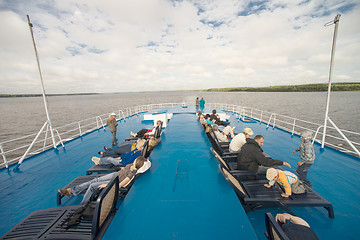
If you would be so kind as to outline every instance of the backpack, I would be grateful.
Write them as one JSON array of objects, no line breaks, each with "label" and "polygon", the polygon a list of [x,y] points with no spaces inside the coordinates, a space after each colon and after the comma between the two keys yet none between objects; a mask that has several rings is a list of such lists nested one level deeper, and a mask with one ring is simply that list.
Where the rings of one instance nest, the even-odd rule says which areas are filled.
[{"label": "backpack", "polygon": [[71,214],[65,220],[62,224],[60,229],[67,230],[71,227],[76,225],[80,223],[82,218],[92,218],[93,216],[96,205],[96,202],[88,202],[88,203],[78,208]]}]

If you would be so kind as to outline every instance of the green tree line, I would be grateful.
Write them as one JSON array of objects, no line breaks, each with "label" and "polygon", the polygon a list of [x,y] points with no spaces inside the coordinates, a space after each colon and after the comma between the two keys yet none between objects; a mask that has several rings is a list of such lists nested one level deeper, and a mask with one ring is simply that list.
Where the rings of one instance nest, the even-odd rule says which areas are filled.
[{"label": "green tree line", "polygon": [[[245,87],[223,88],[214,88],[208,89],[205,91],[227,92],[242,92],[240,91],[249,92],[322,92],[328,90],[328,84],[324,83],[315,84],[293,85],[276,86],[264,87]],[[354,82],[350,83],[331,83],[331,91],[360,91],[360,83]]]}]

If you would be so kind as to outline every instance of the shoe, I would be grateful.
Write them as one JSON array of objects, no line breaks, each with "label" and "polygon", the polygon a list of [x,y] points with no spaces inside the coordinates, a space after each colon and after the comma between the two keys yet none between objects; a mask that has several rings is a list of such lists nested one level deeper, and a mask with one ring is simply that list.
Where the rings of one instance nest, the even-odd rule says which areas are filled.
[{"label": "shoe", "polygon": [[97,165],[99,165],[100,158],[96,157],[92,157],[92,161]]},{"label": "shoe", "polygon": [[65,188],[67,189],[59,189],[58,192],[66,196],[70,197],[72,193],[70,188]]}]

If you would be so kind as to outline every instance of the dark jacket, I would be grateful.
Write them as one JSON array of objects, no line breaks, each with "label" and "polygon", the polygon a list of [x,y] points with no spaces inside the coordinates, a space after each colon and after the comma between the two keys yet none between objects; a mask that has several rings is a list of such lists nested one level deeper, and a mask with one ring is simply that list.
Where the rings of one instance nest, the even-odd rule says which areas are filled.
[{"label": "dark jacket", "polygon": [[256,172],[258,171],[258,166],[261,165],[266,167],[270,167],[276,165],[283,165],[283,162],[279,160],[268,158],[265,157],[261,148],[255,140],[247,137],[246,141],[237,157],[238,167],[239,170],[250,170]]}]

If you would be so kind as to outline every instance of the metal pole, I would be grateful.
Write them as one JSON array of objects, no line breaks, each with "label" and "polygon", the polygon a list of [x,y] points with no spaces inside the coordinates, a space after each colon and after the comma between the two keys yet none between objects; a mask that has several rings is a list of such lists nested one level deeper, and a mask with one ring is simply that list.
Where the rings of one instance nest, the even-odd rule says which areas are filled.
[{"label": "metal pole", "polygon": [[337,36],[338,26],[339,20],[341,15],[339,14],[334,18],[333,22],[328,22],[330,23],[325,24],[325,26],[329,26],[333,24],[331,23],[335,24],[335,26],[333,38],[332,50],[331,57],[330,66],[329,77],[328,88],[327,101],[325,114],[324,125],[323,135],[322,140],[322,144],[321,148],[324,148],[325,139],[326,135],[327,124],[328,120],[328,116],[330,100],[331,84],[331,80],[333,68],[334,59],[335,55],[335,49]]},{"label": "metal pole", "polygon": [[42,92],[45,109],[47,118],[47,123],[49,124],[52,140],[54,148],[56,148],[56,144],[52,126],[49,114],[47,102],[44,86],[43,82],[42,73],[41,71],[39,59],[35,42],[32,29],[33,26],[31,22],[30,21],[29,15],[27,15],[28,24],[29,26],[32,39],[35,53],[37,62],[38,69],[40,76],[41,84],[42,88]]}]

